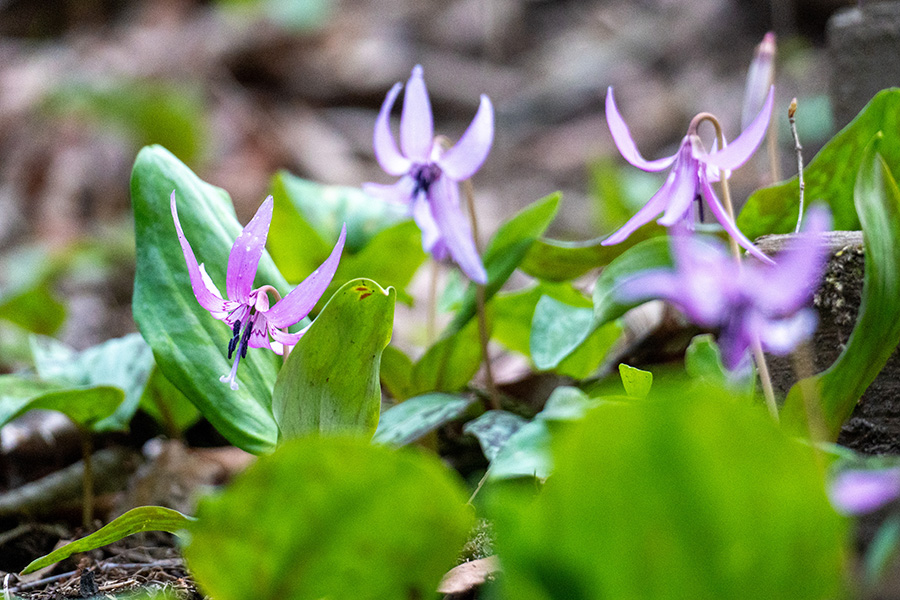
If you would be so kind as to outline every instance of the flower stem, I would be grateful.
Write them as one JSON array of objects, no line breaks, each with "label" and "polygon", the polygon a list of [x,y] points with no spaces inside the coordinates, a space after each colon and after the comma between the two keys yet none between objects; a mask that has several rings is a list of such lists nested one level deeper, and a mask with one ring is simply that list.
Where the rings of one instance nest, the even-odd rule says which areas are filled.
[{"label": "flower stem", "polygon": [[87,533],[93,529],[94,498],[93,465],[92,466],[93,443],[91,432],[82,426],[78,426],[79,433],[81,437],[83,468],[83,480],[82,525]]},{"label": "flower stem", "polygon": [[[499,398],[499,394],[495,386],[490,358],[488,351],[489,333],[487,328],[485,304],[486,288],[482,285],[476,285],[476,313],[478,321],[479,338],[485,369],[485,375],[488,394],[487,408],[497,410],[501,409]],[[476,248],[481,255],[476,212],[474,205],[474,190],[471,180],[465,180],[463,184],[467,202]]]},{"label": "flower stem", "polygon": [[[779,419],[778,410],[770,375],[760,341],[758,336],[754,336],[751,345],[752,352],[756,363],[766,404],[773,419],[778,423]],[[728,179],[725,171],[719,170],[722,192],[722,204],[730,219],[735,223],[735,217]],[[721,126],[716,117],[708,113],[700,113],[692,120],[691,125],[694,129],[704,120],[709,121],[715,128],[719,148],[725,148],[725,140]],[[738,265],[742,265],[742,256],[737,241],[729,235],[729,245]]]},{"label": "flower stem", "polygon": [[797,157],[799,189],[799,200],[798,221],[795,229],[795,233],[800,231],[804,208],[804,199],[805,185],[803,175],[803,163],[802,148],[796,126],[795,115],[797,104],[797,99],[793,98],[789,107],[788,113],[791,130],[795,146],[795,150]]},{"label": "flower stem", "polygon": [[435,342],[437,327],[437,292],[439,272],[439,265],[436,260],[432,260],[431,265],[426,326],[426,347],[430,347]]}]

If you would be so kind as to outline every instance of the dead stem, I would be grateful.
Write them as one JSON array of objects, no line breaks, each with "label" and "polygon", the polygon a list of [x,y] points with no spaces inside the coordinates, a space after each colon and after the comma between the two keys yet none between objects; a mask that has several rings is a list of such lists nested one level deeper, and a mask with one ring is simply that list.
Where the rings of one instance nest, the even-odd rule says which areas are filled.
[{"label": "dead stem", "polygon": [[87,429],[79,425],[78,429],[81,436],[83,460],[84,465],[83,476],[83,483],[82,524],[86,532],[90,532],[93,527],[93,513],[94,497],[93,466],[92,462],[93,444],[91,432]]},{"label": "dead stem", "polygon": [[[476,285],[476,313],[478,321],[479,337],[485,369],[485,373],[488,396],[487,409],[500,410],[499,395],[494,382],[490,357],[488,351],[489,334],[487,328],[485,305],[486,288],[482,285]],[[480,256],[481,250],[479,242],[479,236],[476,213],[474,205],[474,190],[471,180],[465,180],[463,186],[467,201],[475,245]]]},{"label": "dead stem", "polygon": [[797,99],[793,98],[789,107],[788,113],[791,130],[795,146],[795,150],[797,157],[799,189],[799,207],[797,224],[795,229],[795,233],[800,231],[804,208],[804,199],[805,185],[803,175],[803,165],[802,146],[800,142],[795,119],[795,114],[797,107]]}]

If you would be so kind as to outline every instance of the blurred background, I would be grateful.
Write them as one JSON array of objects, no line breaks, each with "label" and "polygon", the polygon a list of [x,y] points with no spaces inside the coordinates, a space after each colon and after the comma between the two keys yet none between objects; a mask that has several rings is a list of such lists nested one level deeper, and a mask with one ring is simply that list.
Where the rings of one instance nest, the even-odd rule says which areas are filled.
[{"label": "blurred background", "polygon": [[[555,190],[564,191],[562,210],[550,233],[561,239],[585,240],[609,233],[662,182],[627,165],[615,151],[603,115],[604,95],[610,85],[642,153],[649,159],[672,153],[695,113],[709,110],[720,118],[730,139],[738,134],[745,77],[755,46],[770,29],[778,35],[776,122],[784,177],[796,171],[786,113],[791,97],[799,98],[798,124],[807,162],[836,129],[827,93],[830,69],[824,38],[828,17],[846,3],[835,0],[566,0],[0,0],[0,373],[29,363],[28,332],[52,334],[78,349],[135,330],[130,310],[134,255],[129,193],[129,172],[138,149],[149,142],[163,144],[207,180],[232,194],[240,220],[246,222],[267,194],[271,177],[279,168],[319,182],[356,186],[368,181],[392,182],[376,165],[370,144],[375,115],[390,85],[407,79],[414,64],[423,65],[439,131],[456,140],[474,115],[481,92],[491,96],[498,116],[493,152],[474,180],[483,239],[518,209]],[[770,178],[767,160],[740,170],[734,183],[737,202]]]}]

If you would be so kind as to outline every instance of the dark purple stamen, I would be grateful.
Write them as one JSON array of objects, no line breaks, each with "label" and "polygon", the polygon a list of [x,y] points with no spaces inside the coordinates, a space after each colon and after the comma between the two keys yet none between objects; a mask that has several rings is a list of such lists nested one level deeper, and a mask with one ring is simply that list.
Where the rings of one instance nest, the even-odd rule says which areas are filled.
[{"label": "dark purple stamen", "polygon": [[249,338],[251,334],[253,326],[252,320],[247,322],[248,323],[240,340],[240,354],[241,358],[246,358],[248,347]]},{"label": "dark purple stamen", "polygon": [[411,168],[410,173],[414,180],[413,197],[418,196],[419,193],[429,194],[430,186],[441,176],[441,171],[437,164],[430,163],[424,164],[416,164]]},{"label": "dark purple stamen", "polygon": [[233,338],[229,341],[228,350],[228,360],[232,360],[231,359],[236,348],[240,337],[241,320],[236,320],[233,327]]}]

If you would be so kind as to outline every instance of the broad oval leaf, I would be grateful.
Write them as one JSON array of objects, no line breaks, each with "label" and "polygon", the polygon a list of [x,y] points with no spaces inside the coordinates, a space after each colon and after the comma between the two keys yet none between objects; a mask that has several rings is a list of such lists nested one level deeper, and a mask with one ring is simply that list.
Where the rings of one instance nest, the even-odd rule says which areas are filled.
[{"label": "broad oval leaf", "polygon": [[[131,189],[134,212],[137,262],[133,303],[134,318],[141,333],[153,351],[157,364],[164,374],[231,443],[249,452],[258,453],[272,450],[277,438],[277,428],[271,414],[271,395],[278,369],[278,358],[265,349],[251,349],[241,362],[238,374],[239,389],[235,391],[218,379],[230,371],[232,362],[227,359],[227,349],[232,333],[228,326],[212,317],[197,301],[192,291],[186,265],[170,212],[169,196],[175,189],[180,221],[198,260],[204,263],[211,278],[223,290],[230,249],[242,229],[226,192],[202,181],[184,164],[161,146],[149,146],[139,152],[132,174]],[[271,284],[285,295],[289,287],[264,251],[257,272],[256,285]]]},{"label": "broad oval leaf", "polygon": [[263,457],[242,474],[220,496],[202,500],[183,555],[202,590],[218,600],[298,600],[326,598],[333,600],[403,600],[432,597],[443,573],[453,566],[474,520],[458,480],[436,458],[422,453],[370,444],[366,439],[335,436],[309,436],[286,442],[271,455]]},{"label": "broad oval leaf", "polygon": [[80,427],[91,430],[96,429],[98,424],[112,415],[121,404],[124,398],[124,392],[119,388],[107,386],[95,386],[67,387],[48,382],[30,380],[14,375],[2,375],[0,379],[0,426],[1,426],[33,409],[55,410],[64,414]]},{"label": "broad oval leaf", "polygon": [[461,416],[475,399],[442,393],[432,393],[411,398],[387,409],[382,415],[372,441],[375,443],[398,447],[406,445],[418,439],[427,433]]},{"label": "broad oval leaf", "polygon": [[497,549],[505,570],[501,582],[503,597],[524,600],[634,598],[755,600],[759,598],[787,598],[803,600],[843,597],[848,537],[847,522],[834,511],[826,497],[824,475],[814,448],[791,439],[763,412],[716,388],[661,388],[655,384],[652,399],[623,403],[604,403],[552,440],[554,472],[535,499],[524,499],[507,485],[486,499],[497,531]]},{"label": "broad oval leaf", "polygon": [[805,394],[816,394],[828,434],[835,440],[842,424],[851,414],[859,399],[881,370],[900,342],[900,235],[900,191],[874,141],[866,150],[855,188],[856,209],[862,222],[865,253],[864,282],[861,303],[856,324],[844,349],[833,365],[822,373],[797,383],[789,392],[783,412],[785,423],[806,428]]},{"label": "broad oval leaf", "polygon": [[[804,170],[805,194],[807,198],[830,205],[834,230],[859,230],[862,217],[854,204],[854,188],[857,175],[865,165],[865,148],[880,130],[886,134],[878,149],[895,181],[900,175],[900,89],[892,88],[878,93],[863,109],[858,116],[827,143]],[[798,213],[798,182],[796,176],[786,182],[759,190],[750,196],[737,220],[738,227],[751,239],[767,234],[792,232],[796,225]]]},{"label": "broad oval leaf", "polygon": [[289,439],[310,433],[343,432],[374,433],[378,420],[381,398],[379,376],[381,355],[391,338],[394,312],[395,294],[393,287],[385,290],[372,280],[358,279],[347,282],[329,301],[292,351],[275,384],[272,409],[282,439]]},{"label": "broad oval leaf", "polygon": [[179,512],[168,508],[156,506],[142,506],[128,511],[94,533],[63,546],[29,564],[22,570],[21,575],[28,574],[63,560],[77,553],[90,551],[112,543],[133,534],[151,531],[162,531],[180,535],[194,519]]}]

